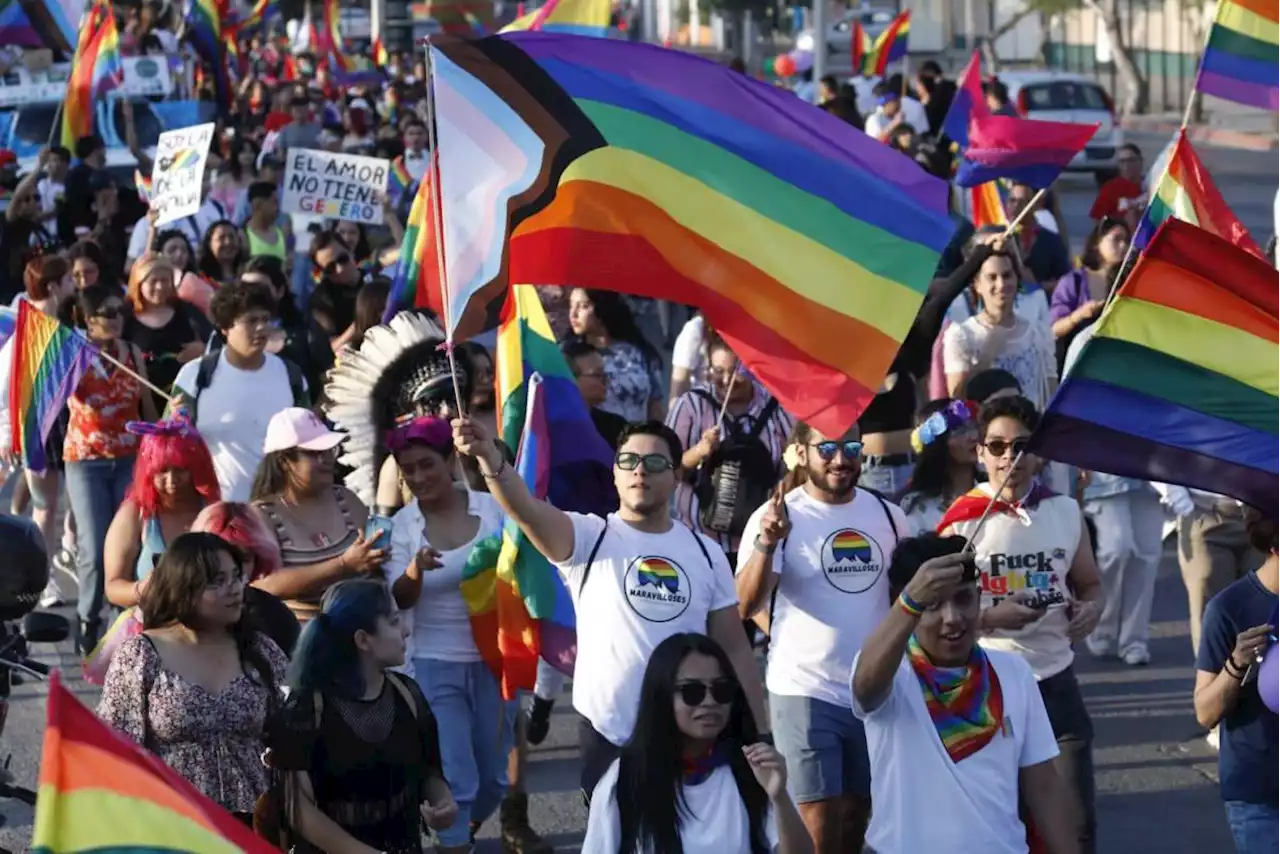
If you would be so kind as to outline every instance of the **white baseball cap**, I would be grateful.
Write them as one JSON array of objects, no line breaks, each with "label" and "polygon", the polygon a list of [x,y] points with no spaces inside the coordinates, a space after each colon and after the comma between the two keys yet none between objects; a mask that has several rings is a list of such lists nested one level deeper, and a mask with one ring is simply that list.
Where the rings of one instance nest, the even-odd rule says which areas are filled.
[{"label": "white baseball cap", "polygon": [[330,430],[316,414],[310,410],[298,407],[290,407],[276,413],[270,420],[267,428],[263,449],[264,453],[270,453],[298,448],[309,451],[325,451],[333,449],[346,438],[344,434]]}]

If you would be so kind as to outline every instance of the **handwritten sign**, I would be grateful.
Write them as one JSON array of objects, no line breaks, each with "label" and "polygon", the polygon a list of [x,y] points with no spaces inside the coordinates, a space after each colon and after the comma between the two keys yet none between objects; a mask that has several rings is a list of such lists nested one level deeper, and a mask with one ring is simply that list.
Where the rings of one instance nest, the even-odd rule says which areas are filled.
[{"label": "handwritten sign", "polygon": [[287,158],[281,206],[282,212],[353,221],[366,224],[382,224],[384,217],[384,208],[390,164],[385,159],[304,149],[289,149]]},{"label": "handwritten sign", "polygon": [[212,122],[196,126],[162,132],[159,137],[154,162],[150,207],[157,212],[156,226],[194,215],[200,208],[202,203],[203,179],[215,126]]}]

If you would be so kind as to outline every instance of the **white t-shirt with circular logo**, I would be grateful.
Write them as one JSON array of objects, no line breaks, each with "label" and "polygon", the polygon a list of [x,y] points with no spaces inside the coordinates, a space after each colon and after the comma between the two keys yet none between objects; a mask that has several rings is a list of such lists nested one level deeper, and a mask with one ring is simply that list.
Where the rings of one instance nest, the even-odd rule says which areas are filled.
[{"label": "white t-shirt with circular logo", "polygon": [[[686,632],[706,633],[709,613],[737,605],[732,572],[722,551],[714,542],[678,522],[661,535],[641,532],[611,513],[607,521],[597,516],[570,513],[575,533],[574,551],[567,561],[557,564],[573,599],[577,622],[577,654],[573,685],[573,706],[599,733],[618,746],[628,741],[634,728],[644,670],[655,647],[669,636]],[[588,558],[605,531],[584,586],[583,578]]]},{"label": "white t-shirt with circular logo", "polygon": [[[773,569],[779,576],[771,626],[766,686],[771,694],[807,697],[849,709],[852,703],[849,681],[855,655],[889,609],[888,563],[899,538],[910,535],[906,517],[897,505],[860,488],[851,502],[834,505],[815,500],[801,487],[790,491],[784,499],[793,529],[773,557]],[[756,510],[746,524],[738,557],[739,570],[749,561],[767,503]]]}]

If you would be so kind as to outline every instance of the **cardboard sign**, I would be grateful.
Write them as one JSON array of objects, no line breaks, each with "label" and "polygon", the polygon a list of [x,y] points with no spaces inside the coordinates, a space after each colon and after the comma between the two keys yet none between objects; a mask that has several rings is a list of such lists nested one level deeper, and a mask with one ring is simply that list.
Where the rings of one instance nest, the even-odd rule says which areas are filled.
[{"label": "cardboard sign", "polygon": [[289,149],[288,153],[281,204],[282,212],[377,225],[383,223],[386,189],[390,168],[388,160],[358,155],[334,153],[305,149]]},{"label": "cardboard sign", "polygon": [[157,227],[194,214],[200,209],[202,202],[203,179],[215,126],[213,122],[185,128],[165,131],[160,134],[154,159],[150,207],[158,213],[156,221]]}]

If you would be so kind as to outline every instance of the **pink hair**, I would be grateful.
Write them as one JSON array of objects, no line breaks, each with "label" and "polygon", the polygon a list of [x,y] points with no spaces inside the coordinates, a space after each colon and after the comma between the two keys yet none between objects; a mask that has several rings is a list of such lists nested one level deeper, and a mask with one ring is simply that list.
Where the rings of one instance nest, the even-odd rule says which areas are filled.
[{"label": "pink hair", "polygon": [[238,502],[223,502],[219,501],[203,509],[192,524],[191,531],[213,533],[252,556],[254,564],[249,577],[250,582],[264,577],[281,568],[282,559],[278,541],[250,505]]},{"label": "pink hair", "polygon": [[184,435],[173,433],[142,435],[134,468],[133,479],[128,496],[138,505],[142,518],[154,518],[160,511],[161,500],[154,483],[156,477],[167,470],[184,470],[190,474],[193,487],[206,504],[220,501],[221,493],[210,454],[200,435],[192,428]]}]

